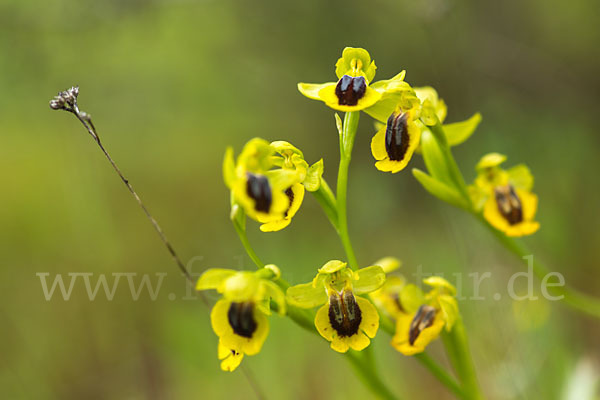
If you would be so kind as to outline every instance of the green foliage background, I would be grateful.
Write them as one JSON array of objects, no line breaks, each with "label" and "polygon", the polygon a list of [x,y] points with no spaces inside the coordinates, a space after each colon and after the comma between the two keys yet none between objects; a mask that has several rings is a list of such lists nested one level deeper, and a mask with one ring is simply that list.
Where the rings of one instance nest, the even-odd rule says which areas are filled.
[{"label": "green foliage background", "polygon": [[[319,82],[334,79],[333,66],[344,46],[365,46],[377,62],[380,80],[406,68],[410,84],[435,86],[449,105],[449,122],[461,120],[480,110],[484,119],[475,136],[454,151],[468,179],[474,178],[473,166],[482,154],[493,150],[510,155],[507,165],[527,162],[536,177],[541,231],[525,241],[554,269],[563,272],[568,283],[594,294],[599,292],[598,256],[600,187],[597,176],[600,167],[597,105],[600,99],[598,5],[594,0],[477,2],[464,0],[287,2],[250,1],[134,0],[78,1],[4,0],[0,5],[0,297],[0,393],[6,399],[104,399],[253,398],[252,389],[241,370],[231,374],[220,372],[207,308],[198,300],[185,300],[185,283],[145,218],[87,134],[71,115],[50,111],[47,102],[57,91],[79,83],[81,108],[91,113],[102,139],[184,258],[202,256],[193,271],[214,267],[252,268],[228,219],[228,193],[221,180],[221,159],[227,144],[239,150],[248,138],[285,139],[302,149],[310,163],[325,157],[325,175],[333,186],[338,159],[337,136],[331,110],[298,94],[295,86],[298,81]],[[394,175],[377,172],[368,148],[374,126],[363,115],[350,173],[350,230],[360,262],[365,265],[387,254],[402,258],[407,277],[421,265],[426,272],[464,273],[464,295],[472,295],[467,273],[491,271],[494,277],[480,286],[486,300],[461,302],[481,383],[491,399],[560,399],[578,361],[599,358],[599,324],[555,303],[514,304],[506,295],[506,281],[523,266],[496,244],[474,219],[430,197],[407,171]],[[244,365],[270,399],[290,398],[339,399],[370,397],[346,364],[324,341],[293,326],[290,320],[272,317],[270,335],[260,355],[244,359]],[[326,260],[344,257],[340,243],[314,200],[309,195],[292,225],[280,233],[260,234],[257,224],[249,223],[250,239],[264,260],[278,265],[292,284],[309,279]],[[44,299],[37,273],[88,272],[110,274],[115,272],[168,273],[156,302],[144,295],[134,302],[123,280],[113,302],[100,295],[90,302],[79,280],[70,301]],[[386,381],[404,398],[452,398],[416,361],[390,350],[388,336],[381,331],[373,344]],[[446,362],[439,342],[430,347],[434,356]],[[504,293],[502,301],[493,301],[492,293]],[[418,155],[411,166],[423,166]],[[524,306],[528,314],[514,314]]]}]

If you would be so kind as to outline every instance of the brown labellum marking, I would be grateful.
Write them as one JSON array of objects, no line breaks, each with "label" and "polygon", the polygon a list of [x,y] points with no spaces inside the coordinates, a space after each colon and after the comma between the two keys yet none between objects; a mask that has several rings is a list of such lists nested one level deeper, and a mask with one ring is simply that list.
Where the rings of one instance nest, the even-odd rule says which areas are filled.
[{"label": "brown labellum marking", "polygon": [[410,138],[408,133],[407,114],[403,113],[397,114],[393,113],[388,119],[386,127],[385,144],[386,149],[389,159],[393,161],[399,161],[403,160],[408,149]]},{"label": "brown labellum marking", "polygon": [[329,320],[333,329],[337,332],[340,337],[348,337],[357,333],[362,319],[362,314],[360,309],[352,292],[348,290],[344,290],[341,295],[336,293],[329,296]]},{"label": "brown labellum marking", "polygon": [[292,189],[292,187],[291,187],[287,189],[286,189],[285,193],[288,198],[289,198],[289,205],[284,214],[284,218],[288,216],[288,213],[292,206],[294,199],[294,193]]},{"label": "brown labellum marking", "polygon": [[247,173],[247,182],[246,189],[247,195],[255,201],[255,209],[256,211],[268,213],[272,203],[272,195],[269,182],[266,176],[257,174]]},{"label": "brown labellum marking", "polygon": [[357,77],[353,77],[346,75],[344,75],[337,84],[335,89],[335,93],[338,98],[338,104],[341,105],[356,106],[358,102],[366,93],[367,85],[364,77],[361,76]]},{"label": "brown labellum marking", "polygon": [[509,184],[504,186],[499,186],[495,188],[495,196],[499,212],[506,219],[510,225],[514,225],[523,221],[522,204],[512,185]]},{"label": "brown labellum marking", "polygon": [[427,305],[422,305],[418,310],[410,325],[409,334],[409,344],[412,346],[422,331],[427,328],[433,325],[434,319],[436,314],[436,310],[432,307]]},{"label": "brown labellum marking", "polygon": [[395,293],[391,295],[391,296],[395,304],[401,312],[406,313],[406,311],[403,306],[401,302],[400,297],[398,293]]},{"label": "brown labellum marking", "polygon": [[254,304],[251,302],[232,302],[228,311],[228,321],[234,332],[237,335],[248,338],[252,338],[253,333],[257,330],[257,324],[254,318]]}]

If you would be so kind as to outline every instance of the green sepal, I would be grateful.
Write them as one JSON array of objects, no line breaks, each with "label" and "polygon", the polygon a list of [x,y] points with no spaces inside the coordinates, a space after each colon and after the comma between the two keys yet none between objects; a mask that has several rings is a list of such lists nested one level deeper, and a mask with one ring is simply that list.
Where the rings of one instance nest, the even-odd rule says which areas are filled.
[{"label": "green sepal", "polygon": [[476,166],[476,171],[482,171],[488,168],[496,167],[503,163],[507,158],[505,155],[499,153],[493,152],[494,153],[489,153],[483,156],[480,160]]},{"label": "green sepal", "polygon": [[286,297],[280,287],[276,285],[273,281],[267,280],[261,280],[261,286],[264,293],[263,295],[265,299],[270,298],[277,306],[277,310],[280,315],[286,315]]},{"label": "green sepal", "polygon": [[315,287],[312,282],[288,287],[286,294],[286,300],[290,305],[302,308],[312,308],[323,304],[328,300],[324,285],[318,285]]},{"label": "green sepal", "polygon": [[224,181],[227,187],[231,188],[236,178],[235,169],[234,151],[232,147],[227,147],[224,158],[223,163],[223,175]]},{"label": "green sepal", "polygon": [[387,274],[401,267],[402,263],[400,260],[395,257],[388,256],[390,257],[385,257],[378,260],[374,263],[372,264],[382,267],[383,271]]},{"label": "green sepal", "polygon": [[321,159],[308,168],[306,175],[303,182],[304,187],[310,192],[313,192],[318,190],[321,184],[321,181],[324,169],[324,164],[323,159]]},{"label": "green sepal", "polygon": [[270,144],[275,150],[275,151],[283,156],[292,156],[293,154],[297,154],[301,156],[303,158],[303,152],[288,142],[286,141],[274,141]]},{"label": "green sepal", "polygon": [[428,99],[423,102],[421,109],[420,118],[423,123],[427,126],[433,126],[437,124],[438,120],[437,113],[436,115],[436,110],[432,102]]},{"label": "green sepal", "polygon": [[451,187],[454,186],[453,181],[451,178],[446,162],[446,160],[441,150],[437,141],[430,130],[427,128],[423,128],[421,135],[421,142],[420,142],[422,154],[428,171],[432,177],[441,182],[445,183]]},{"label": "green sepal", "polygon": [[424,172],[415,168],[412,171],[413,175],[428,192],[441,200],[460,208],[469,210],[469,206],[463,197],[454,189],[428,175]]},{"label": "green sepal", "polygon": [[527,191],[531,191],[533,187],[534,183],[534,178],[527,166],[522,163],[507,170],[508,175],[510,183],[516,187]]},{"label": "green sepal", "polygon": [[333,260],[329,261],[320,268],[318,269],[319,273],[323,273],[330,274],[339,271],[347,266],[347,263],[343,262],[339,260]]},{"label": "green sepal", "polygon": [[447,113],[447,107],[444,101],[439,96],[436,90],[430,86],[424,87],[415,87],[414,91],[416,95],[422,103],[422,111],[425,115],[425,119],[429,122],[427,125],[435,125],[436,123],[434,116],[441,122],[445,120]]},{"label": "green sepal", "polygon": [[272,157],[276,150],[266,140],[259,138],[254,138],[247,142],[237,160],[237,168],[240,168],[246,171],[262,173],[269,170],[272,165]]},{"label": "green sepal", "polygon": [[383,123],[387,123],[388,118],[399,108],[405,111],[409,110],[418,105],[419,101],[414,92],[408,83],[401,81],[394,85],[395,89],[392,91],[384,91],[380,100],[372,106],[365,109],[363,111],[375,119]]},{"label": "green sepal", "polygon": [[289,188],[294,184],[299,182],[301,178],[300,174],[296,170],[278,169],[276,170],[267,171],[265,174],[268,178],[272,188],[274,187],[283,188]]},{"label": "green sepal", "polygon": [[451,146],[455,146],[460,144],[467,140],[474,132],[478,126],[481,121],[481,113],[476,113],[471,117],[464,121],[442,125],[447,138],[448,144]]},{"label": "green sepal", "polygon": [[386,276],[382,267],[378,265],[374,265],[368,267],[362,268],[355,272],[354,275],[355,279],[352,284],[353,286],[353,292],[356,294],[364,294],[372,292],[380,288],[385,282]]},{"label": "green sepal", "polygon": [[399,294],[399,300],[402,307],[407,313],[412,313],[418,310],[421,305],[425,304],[426,300],[424,294],[420,288],[413,284],[406,284],[402,289]]},{"label": "green sepal", "polygon": [[212,268],[205,271],[198,280],[196,286],[196,290],[203,290],[216,289],[220,287],[226,279],[237,273],[236,271],[229,269]]},{"label": "green sepal", "polygon": [[431,276],[423,279],[423,283],[424,283],[436,289],[440,289],[444,292],[448,293],[452,295],[456,295],[456,288],[449,282],[445,279],[439,276]]},{"label": "green sepal", "polygon": [[218,292],[223,294],[226,299],[233,301],[247,301],[255,298],[258,291],[260,280],[255,273],[246,271],[239,271],[225,280],[219,288],[217,288]]},{"label": "green sepal", "polygon": [[448,332],[451,331],[452,328],[459,316],[459,311],[457,302],[455,298],[451,296],[447,295],[442,295],[437,298],[439,304],[442,315],[446,322],[445,327]]}]

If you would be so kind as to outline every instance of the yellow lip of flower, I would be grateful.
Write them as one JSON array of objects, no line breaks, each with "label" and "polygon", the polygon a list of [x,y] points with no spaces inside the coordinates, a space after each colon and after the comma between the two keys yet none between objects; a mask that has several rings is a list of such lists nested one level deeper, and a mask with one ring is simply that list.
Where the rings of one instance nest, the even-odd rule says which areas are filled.
[{"label": "yellow lip of flower", "polygon": [[397,319],[396,332],[391,343],[393,347],[403,354],[408,356],[423,352],[428,344],[439,336],[445,322],[439,315],[439,311],[432,307],[427,305],[422,305],[415,313],[402,315]]},{"label": "yellow lip of flower", "polygon": [[[255,303],[250,301],[244,302],[235,302],[225,299],[221,299],[216,303],[211,312],[211,324],[214,332],[219,338],[219,349],[218,354],[220,359],[225,359],[222,363],[222,369],[227,370],[232,370],[239,365],[244,354],[251,355],[255,355],[260,351],[269,331],[269,324],[266,315],[257,308]],[[229,350],[231,357],[224,358],[225,350]]]},{"label": "yellow lip of flower", "polygon": [[[322,101],[329,107],[339,111],[347,112],[365,110],[371,108],[390,93],[398,93],[407,89],[408,85],[404,81],[405,71],[388,80],[371,83],[375,75],[376,66],[365,49],[348,47],[343,50],[342,57],[336,62],[336,74],[339,81],[320,84],[299,83],[298,88],[301,93],[309,98]],[[395,106],[398,99],[394,98],[386,99]]]},{"label": "yellow lip of flower", "polygon": [[[278,231],[288,226],[302,204],[305,192],[305,188],[302,184],[298,183],[293,185],[284,192],[290,201],[287,209],[279,219],[266,219],[264,223],[260,227],[260,231],[267,232]],[[262,216],[258,216],[259,221],[263,223]]]},{"label": "yellow lip of flower", "polygon": [[538,199],[535,194],[521,189],[515,188],[510,184],[494,187],[494,195],[490,196],[484,205],[483,214],[485,219],[493,226],[497,229],[503,232],[508,236],[521,236],[533,234],[539,229],[539,222],[533,221],[537,208]]},{"label": "yellow lip of flower", "polygon": [[278,307],[279,313],[284,314],[286,309],[285,296],[281,290],[271,279],[277,279],[279,275],[279,269],[273,265],[269,265],[264,268],[254,272],[228,270],[230,269],[210,269],[204,272],[198,281],[195,289],[200,290],[215,289],[224,296],[216,303],[211,312],[211,324],[214,331],[219,338],[218,357],[221,361],[221,368],[226,371],[233,371],[242,361],[244,354],[253,355],[259,352],[268,334],[269,326],[267,315],[270,314],[269,304],[272,300]]},{"label": "yellow lip of flower", "polygon": [[403,306],[403,312],[396,314],[396,332],[392,340],[392,346],[405,355],[412,355],[422,352],[429,343],[437,338],[444,327],[450,331],[459,315],[457,302],[455,298],[456,288],[443,278],[436,276],[431,276],[422,281],[433,288],[424,296],[418,287],[412,284],[405,285],[400,293],[401,302]]},{"label": "yellow lip of flower", "polygon": [[249,217],[263,223],[267,223],[281,220],[290,209],[290,196],[285,192],[296,184],[299,178],[295,171],[279,169],[259,173],[246,172],[245,177],[236,180],[232,187],[232,191],[235,201],[239,203],[244,209]]},{"label": "yellow lip of flower", "polygon": [[374,306],[366,299],[359,297],[355,297],[351,289],[345,289],[340,293],[330,289],[328,303],[322,306],[317,312],[315,319],[315,326],[322,337],[331,342],[330,346],[333,350],[343,353],[351,349],[358,351],[362,350],[370,344],[370,338],[374,338],[377,332],[379,325],[379,316]]},{"label": "yellow lip of flower", "polygon": [[376,168],[382,171],[395,173],[400,171],[405,168],[419,144],[421,131],[415,123],[411,112],[405,112],[399,111],[391,114],[387,120],[387,124],[378,131],[372,139],[371,146],[373,157],[377,160],[375,164]]},{"label": "yellow lip of flower", "polygon": [[369,293],[378,289],[385,283],[385,274],[381,266],[376,265],[353,271],[344,263],[338,260],[332,260],[319,269],[318,273],[313,281],[288,288],[286,297],[289,304],[304,308],[311,308],[322,305],[317,312],[315,319],[315,325],[322,337],[331,342],[331,349],[340,352],[345,352],[350,348],[357,350],[361,350],[368,346],[371,338],[375,336],[379,326],[379,316],[375,308],[370,301],[357,295]]}]

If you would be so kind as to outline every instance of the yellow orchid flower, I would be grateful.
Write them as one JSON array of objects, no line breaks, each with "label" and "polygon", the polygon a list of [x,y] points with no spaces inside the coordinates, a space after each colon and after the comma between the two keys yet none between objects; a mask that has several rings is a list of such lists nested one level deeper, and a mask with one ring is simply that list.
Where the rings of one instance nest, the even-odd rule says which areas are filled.
[{"label": "yellow orchid flower", "polygon": [[260,229],[265,232],[278,231],[288,226],[302,203],[305,189],[313,191],[319,188],[323,171],[323,164],[322,160],[309,167],[299,150],[287,142],[278,141],[270,144],[263,139],[255,138],[248,142],[235,162],[232,148],[228,148],[226,152],[223,167],[225,182],[232,192],[232,200],[234,204],[239,204],[249,217],[262,223]]},{"label": "yellow orchid flower", "polygon": [[369,293],[376,290],[382,286],[385,280],[385,274],[380,266],[372,266],[353,271],[344,262],[337,260],[331,260],[320,269],[312,282],[298,285],[288,288],[286,297],[289,304],[304,308],[311,308],[322,305],[317,312],[315,319],[315,326],[322,337],[331,342],[330,346],[333,350],[343,353],[351,348],[358,351],[362,350],[370,344],[370,339],[375,336],[379,327],[379,314],[370,301],[357,295]]},{"label": "yellow orchid flower", "polygon": [[496,153],[491,153],[483,156],[476,168],[478,175],[473,185],[469,186],[469,192],[477,210],[482,211],[485,219],[495,228],[503,232],[508,236],[521,236],[533,234],[539,229],[539,223],[534,220],[537,209],[538,197],[531,190],[533,186],[533,177],[526,165],[518,165],[508,170],[501,169],[500,165],[506,160],[506,156]]},{"label": "yellow orchid flower", "polygon": [[[404,82],[405,70],[398,74],[391,79],[372,83],[376,69],[375,63],[371,59],[370,55],[365,49],[359,48],[346,47],[343,51],[342,56],[336,63],[336,74],[339,81],[320,84],[298,83],[298,90],[304,95],[309,98],[322,101],[329,107],[339,111],[348,112],[364,110],[368,113],[379,101],[398,102],[394,99],[388,99],[386,95],[390,93],[399,93],[410,88],[408,84]],[[378,112],[374,108],[372,112]]]},{"label": "yellow orchid flower", "polygon": [[455,297],[456,291],[454,287],[443,278],[434,276],[425,279],[423,282],[434,288],[427,294],[423,295],[415,285],[407,285],[402,291],[399,296],[402,307],[402,312],[396,314],[396,332],[391,342],[392,346],[401,353],[408,356],[423,352],[428,344],[437,338],[444,327],[449,331],[458,317],[458,307]]},{"label": "yellow orchid flower", "polygon": [[270,313],[270,301],[276,303],[279,314],[285,314],[286,310],[285,296],[281,290],[272,280],[278,278],[280,274],[279,269],[273,265],[268,265],[256,272],[236,271],[228,269],[210,269],[204,272],[197,283],[196,290],[204,290],[215,289],[224,296],[217,301],[211,312],[211,324],[214,332],[219,337],[218,350],[218,357],[221,361],[221,369],[225,371],[232,371],[236,369],[243,359],[244,355],[255,355],[260,351],[269,331],[269,325],[267,317]]}]

